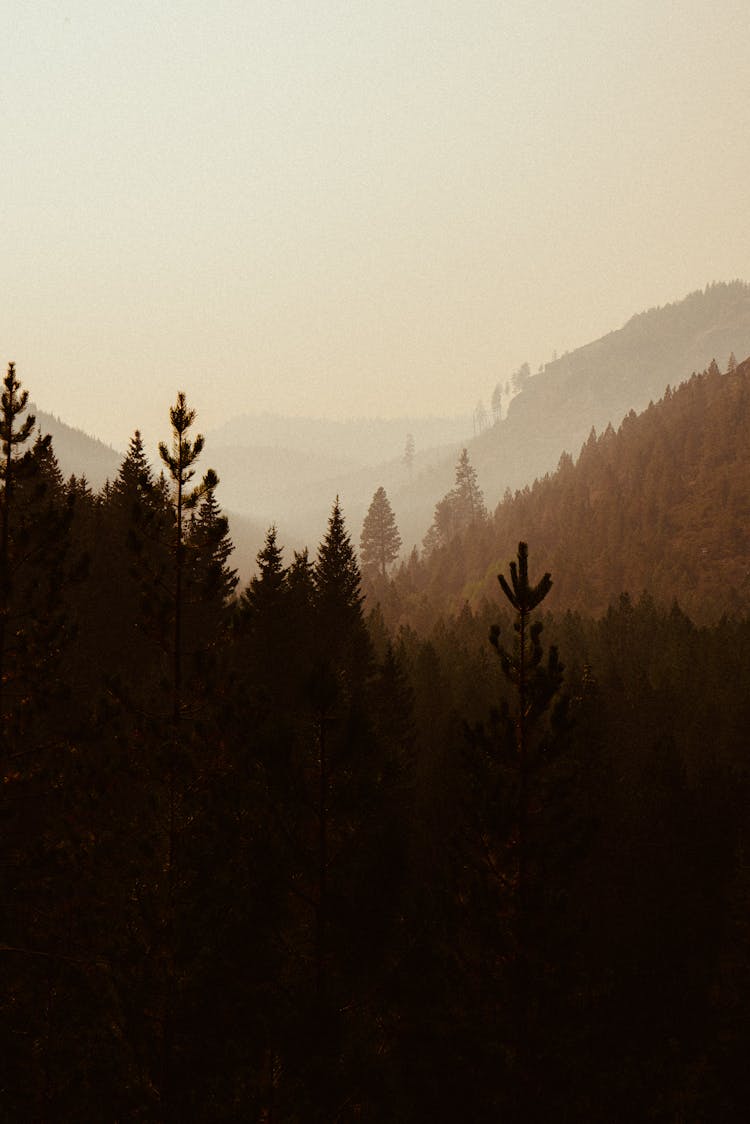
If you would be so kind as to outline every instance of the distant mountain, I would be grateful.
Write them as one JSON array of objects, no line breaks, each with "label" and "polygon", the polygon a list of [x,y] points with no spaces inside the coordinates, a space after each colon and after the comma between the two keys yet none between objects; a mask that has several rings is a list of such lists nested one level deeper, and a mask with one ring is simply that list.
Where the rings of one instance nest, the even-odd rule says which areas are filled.
[{"label": "distant mountain", "polygon": [[497,573],[506,567],[520,540],[528,541],[535,571],[551,570],[555,584],[545,607],[599,614],[625,590],[637,598],[644,590],[668,606],[675,598],[697,623],[715,622],[724,613],[750,613],[750,358],[725,375],[715,368],[695,376],[638,416],[631,410],[617,431],[609,425],[601,435],[590,434],[576,463],[564,454],[556,472],[505,498],[486,525],[474,528],[464,539],[437,550],[423,565],[398,578],[395,586],[409,589],[402,608],[408,620],[411,605],[428,595],[457,610],[466,599],[475,604],[497,598]]},{"label": "distant mountain", "polygon": [[522,392],[511,402],[507,417],[469,443],[470,454],[489,505],[494,507],[509,486],[513,490],[554,469],[563,450],[576,457],[593,426],[601,431],[610,423],[617,427],[629,410],[640,411],[663,395],[667,386],[679,384],[694,372],[706,369],[714,358],[724,370],[732,352],[739,359],[750,354],[750,285],[739,281],[712,285],[680,301],[633,317],[622,328],[546,365],[543,371],[527,380]]},{"label": "distant mountain", "polygon": [[[375,490],[382,485],[388,493],[407,553],[421,542],[431,522],[435,505],[452,486],[460,447],[467,446],[489,509],[495,508],[507,489],[517,489],[555,468],[563,450],[576,456],[593,428],[617,426],[630,409],[639,410],[696,371],[706,369],[714,357],[725,368],[730,352],[741,358],[750,354],[750,286],[740,281],[712,285],[676,303],[634,316],[624,327],[548,364],[543,371],[527,380],[521,393],[512,400],[506,417],[474,437],[469,419],[432,418],[358,419],[343,422],[265,414],[240,416],[207,434],[205,464],[215,467],[221,478],[219,498],[223,508],[248,520],[249,533],[240,535],[246,550],[263,539],[258,529],[274,523],[289,550],[307,544],[313,552],[323,536],[333,500],[339,494],[353,541],[358,542],[362,521]],[[48,415],[38,412],[39,425],[51,434],[63,474],[85,475],[95,490],[117,474],[123,454]],[[416,455],[410,471],[402,457],[408,433],[415,437]]]},{"label": "distant mountain", "polygon": [[52,437],[52,445],[64,478],[74,475],[78,477],[85,476],[93,491],[99,491],[107,479],[113,480],[117,474],[124,455],[97,439],[45,412],[31,405],[30,410],[36,416],[37,428],[44,434],[49,433]]},{"label": "distant mountain", "polygon": [[466,440],[472,430],[469,417],[433,417],[359,418],[339,420],[284,416],[268,413],[236,417],[207,434],[207,442],[214,448],[225,447],[292,451],[309,456],[314,464],[319,460],[337,462],[337,472],[343,465],[358,466],[376,465],[403,456],[408,433],[413,435],[417,451]]},{"label": "distant mountain", "polygon": [[[284,418],[273,414],[240,417],[207,434],[206,456],[221,478],[221,500],[225,507],[277,526],[280,538],[290,549],[308,545],[313,553],[324,534],[333,501],[339,495],[353,541],[358,542],[361,525],[374,491],[381,485],[391,492],[404,486],[408,496],[410,485],[423,476],[429,481],[434,470],[448,461],[466,440],[471,427],[468,419],[435,418],[357,419],[342,422],[305,418]],[[403,540],[411,545],[410,535],[422,537],[424,519],[439,483],[427,487],[429,502],[419,501],[413,526],[406,500],[399,514]],[[415,455],[411,471],[403,460],[408,433],[414,437]]]},{"label": "distant mountain", "polygon": [[[592,430],[618,424],[630,409],[641,410],[662,396],[667,385],[675,385],[708,366],[714,356],[723,368],[732,352],[739,358],[750,354],[750,286],[740,281],[712,285],[676,303],[636,315],[623,327],[547,365],[543,371],[528,379],[509,407],[507,417],[472,437],[469,422],[445,424],[441,419],[335,423],[273,417],[237,420],[209,437],[217,467],[221,466],[221,439],[244,432],[243,443],[256,439],[265,449],[252,452],[260,467],[245,467],[228,457],[224,477],[237,510],[249,510],[242,496],[252,496],[254,508],[288,529],[288,535],[315,546],[320,539],[333,498],[339,493],[353,539],[357,543],[366,508],[379,485],[385,487],[394,510],[406,553],[421,542],[432,520],[435,505],[452,486],[460,447],[467,446],[489,509],[495,508],[507,489],[516,489],[555,469],[563,450],[576,456]],[[418,452],[410,474],[402,461],[406,433],[414,432]],[[293,467],[292,447],[306,453]],[[265,489],[262,499],[256,493],[261,483]]]}]

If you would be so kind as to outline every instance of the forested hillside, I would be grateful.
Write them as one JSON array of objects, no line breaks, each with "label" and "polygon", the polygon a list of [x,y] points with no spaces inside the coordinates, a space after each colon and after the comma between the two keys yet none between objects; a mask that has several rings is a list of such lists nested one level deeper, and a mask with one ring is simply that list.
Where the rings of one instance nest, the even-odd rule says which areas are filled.
[{"label": "forested hillside", "polygon": [[633,316],[622,328],[545,365],[542,371],[524,382],[523,391],[512,400],[507,418],[488,429],[468,447],[492,506],[500,499],[506,488],[516,489],[554,469],[563,450],[575,456],[593,427],[602,432],[610,424],[617,428],[630,410],[641,411],[662,396],[668,385],[674,386],[696,372],[706,369],[714,358],[724,370],[732,354],[739,360],[750,354],[750,286],[740,281],[712,285],[675,303]]},{"label": "forested hillside", "polygon": [[[499,502],[507,488],[520,489],[556,467],[563,450],[576,457],[593,427],[602,433],[611,423],[616,429],[631,410],[640,411],[663,396],[666,387],[684,381],[691,373],[706,369],[715,357],[723,370],[732,354],[739,360],[750,354],[750,286],[740,281],[711,285],[673,304],[636,315],[620,329],[548,363],[536,374],[524,379],[504,418],[494,414],[494,421],[473,437],[468,431],[454,448],[415,467],[413,474],[399,472],[396,463],[380,466],[340,485],[353,520],[359,522],[376,487],[384,484],[398,513],[401,535],[407,552],[420,543],[429,526],[435,504],[451,486],[457,453],[465,444],[491,509]],[[307,491],[308,504],[312,501],[314,488]]]},{"label": "forested hillside", "polygon": [[532,540],[559,576],[549,606],[598,614],[624,590],[636,596],[645,590],[667,606],[675,599],[698,622],[717,621],[722,614],[750,610],[750,360],[722,375],[715,365],[673,390],[638,416],[631,410],[617,430],[610,426],[598,436],[593,429],[576,460],[564,453],[556,471],[505,497],[490,517],[474,520],[451,542],[442,543],[420,564],[413,561],[396,574],[388,602],[397,618],[406,620],[424,597],[435,605],[459,607],[465,598],[474,605],[495,595],[495,575],[499,562],[520,538]]},{"label": "forested hillside", "polygon": [[[2,928],[0,932],[0,1115],[10,1121],[309,1122],[528,1122],[744,1121],[750,1090],[747,1064],[750,896],[747,844],[750,621],[742,611],[700,628],[680,608],[618,594],[602,614],[546,612],[557,592],[590,580],[583,548],[569,561],[542,521],[519,542],[506,541],[547,487],[596,514],[608,472],[632,507],[640,490],[650,505],[662,472],[675,497],[713,495],[727,458],[714,437],[737,420],[733,449],[742,458],[746,370],[701,376],[616,434],[591,441],[579,465],[507,502],[490,522],[467,453],[448,515],[471,512],[461,538],[388,577],[397,542],[384,491],[373,507],[369,535],[388,535],[389,548],[366,552],[367,594],[341,503],[334,500],[316,550],[285,553],[274,526],[268,529],[253,580],[238,585],[219,482],[185,394],[168,411],[157,477],[136,432],[113,480],[98,492],[61,473],[50,437],[38,435],[13,365],[8,367],[0,405],[0,800]],[[449,598],[509,513],[489,598],[450,614]],[[706,420],[690,458],[703,472],[682,482],[677,452],[689,443],[675,417],[691,417],[695,400]],[[648,487],[637,488],[609,450],[621,445]],[[395,625],[400,600],[410,600],[410,625]],[[714,583],[728,581],[718,552]],[[700,508],[707,535],[714,504]],[[667,475],[662,445],[677,467]]]},{"label": "forested hillside", "polygon": [[[375,489],[384,485],[397,511],[405,553],[422,542],[438,500],[451,487],[456,457],[465,444],[492,510],[509,487],[518,490],[556,467],[563,450],[575,457],[593,428],[602,433],[611,423],[616,429],[631,410],[640,411],[694,372],[707,368],[714,357],[723,370],[733,353],[739,360],[750,354],[750,286],[738,281],[711,285],[673,304],[636,315],[620,329],[545,365],[536,375],[523,379],[506,415],[472,436],[469,403],[465,418],[354,419],[347,422],[264,415],[235,417],[209,436],[217,470],[224,480],[224,505],[240,519],[252,521],[237,537],[237,566],[244,575],[251,573],[253,556],[262,542],[262,527],[274,521],[288,542],[298,546],[314,539],[335,494],[339,494],[353,525],[360,525]],[[38,414],[45,432],[53,434],[57,456],[65,474],[85,475],[91,486],[97,489],[118,470],[116,452],[49,416]],[[414,438],[411,457],[405,458],[408,437]]]},{"label": "forested hillside", "polygon": [[57,460],[64,475],[69,476],[85,477],[90,487],[98,490],[104,486],[106,480],[113,479],[117,472],[121,459],[121,454],[114,449],[95,438],[51,415],[33,407],[39,431],[52,436]]}]

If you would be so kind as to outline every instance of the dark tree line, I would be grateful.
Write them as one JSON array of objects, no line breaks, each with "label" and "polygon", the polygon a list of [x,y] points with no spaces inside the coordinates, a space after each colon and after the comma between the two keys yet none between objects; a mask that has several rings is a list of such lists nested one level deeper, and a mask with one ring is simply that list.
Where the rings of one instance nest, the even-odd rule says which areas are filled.
[{"label": "dark tree line", "polygon": [[[115,480],[96,496],[83,479],[62,480],[49,439],[37,436],[13,367],[5,378],[0,427],[3,455],[0,525],[0,717],[3,922],[0,932],[0,1115],[9,1120],[300,1121],[740,1120],[746,1104],[748,870],[746,849],[749,622],[739,617],[699,631],[682,612],[623,597],[602,618],[542,615],[551,577],[534,580],[523,541],[491,607],[431,618],[422,630],[389,628],[388,584],[380,573],[383,604],[364,599],[359,565],[337,500],[314,558],[302,551],[286,561],[274,527],[269,529],[253,580],[239,592],[214,472],[198,472],[204,444],[183,394],[170,412],[171,440],[161,447],[164,475],[154,475],[137,432]],[[388,566],[380,542],[372,569]],[[374,529],[390,525],[383,504]]]}]

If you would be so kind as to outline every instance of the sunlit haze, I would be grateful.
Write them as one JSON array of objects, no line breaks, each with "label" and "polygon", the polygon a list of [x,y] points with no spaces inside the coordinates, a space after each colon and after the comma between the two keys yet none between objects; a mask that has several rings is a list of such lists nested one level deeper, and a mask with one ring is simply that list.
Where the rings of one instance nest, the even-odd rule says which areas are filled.
[{"label": "sunlit haze", "polygon": [[750,72],[744,60],[749,10],[742,0],[558,2],[457,2],[193,0],[69,0],[65,3],[4,0],[0,22],[0,113],[3,299],[0,303],[1,364],[11,360],[39,406],[123,449],[137,425],[153,440],[168,430],[167,409],[182,387],[207,429],[238,413],[263,410],[322,416],[466,414],[526,360],[531,368],[620,326],[635,312],[680,298],[711,281],[750,277],[747,185],[750,179]]}]

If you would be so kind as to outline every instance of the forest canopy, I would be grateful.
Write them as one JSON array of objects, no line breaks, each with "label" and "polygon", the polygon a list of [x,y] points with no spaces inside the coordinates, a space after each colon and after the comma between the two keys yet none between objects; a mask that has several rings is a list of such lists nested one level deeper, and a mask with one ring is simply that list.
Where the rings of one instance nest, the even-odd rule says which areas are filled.
[{"label": "forest canopy", "polygon": [[[115,478],[95,493],[83,477],[62,478],[50,439],[38,434],[13,364],[4,378],[0,418],[0,718],[3,930],[0,934],[0,1083],[4,1116],[12,1120],[321,1121],[742,1120],[750,1092],[746,1064],[750,887],[745,853],[750,622],[732,561],[745,553],[746,493],[726,469],[728,447],[743,467],[747,454],[747,367],[697,377],[644,415],[589,441],[578,460],[487,514],[468,456],[459,459],[454,499],[472,510],[453,535],[393,571],[398,529],[384,490],[373,498],[359,560],[337,498],[316,551],[286,555],[275,526],[269,527],[251,582],[239,589],[220,486],[185,394],[168,411],[158,476],[136,431]],[[702,600],[735,609],[700,623],[684,610]],[[711,581],[688,583],[695,548],[705,551]],[[472,574],[492,577],[471,604],[461,596]],[[697,542],[688,517],[698,504],[705,524]]]}]

